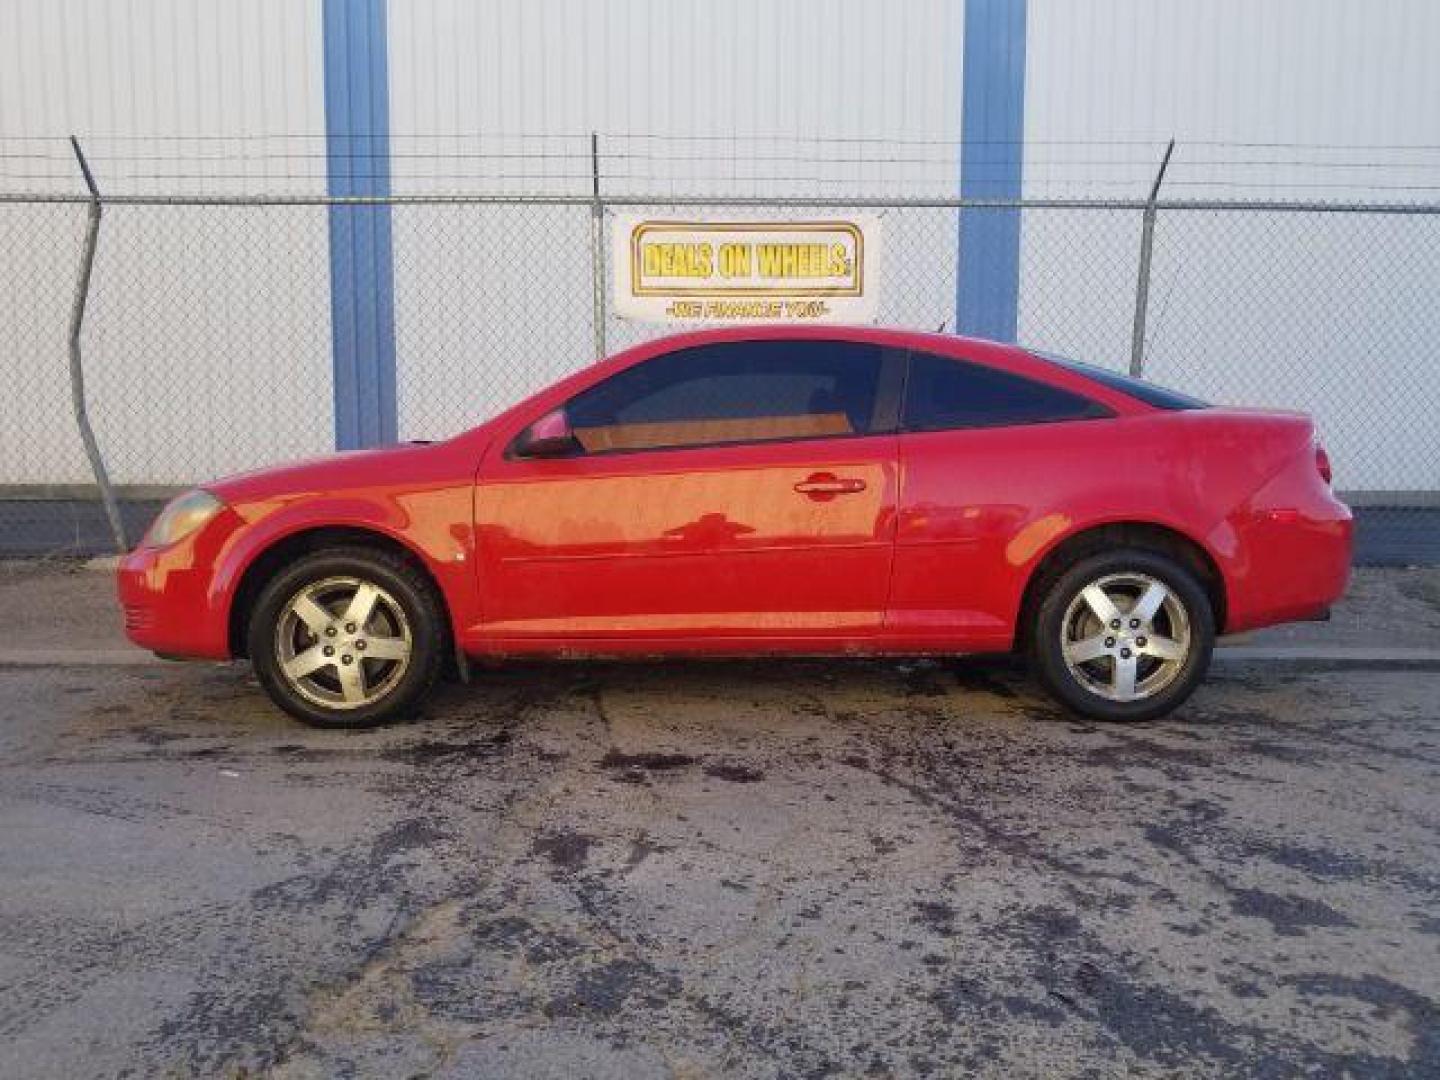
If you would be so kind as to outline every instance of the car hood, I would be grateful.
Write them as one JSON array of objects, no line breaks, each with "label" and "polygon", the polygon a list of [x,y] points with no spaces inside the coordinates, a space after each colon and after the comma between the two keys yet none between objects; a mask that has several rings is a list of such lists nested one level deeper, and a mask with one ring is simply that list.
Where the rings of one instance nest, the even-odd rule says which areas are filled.
[{"label": "car hood", "polygon": [[236,474],[202,485],[228,504],[314,492],[328,492],[433,479],[433,467],[439,458],[440,444],[405,443],[389,446],[333,454],[284,465]]}]

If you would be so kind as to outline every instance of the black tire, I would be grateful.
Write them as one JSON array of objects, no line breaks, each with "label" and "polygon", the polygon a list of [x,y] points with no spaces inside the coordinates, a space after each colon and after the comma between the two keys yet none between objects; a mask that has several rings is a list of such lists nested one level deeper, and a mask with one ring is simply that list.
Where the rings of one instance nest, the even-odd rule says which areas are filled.
[{"label": "black tire", "polygon": [[[1205,590],[1190,570],[1170,556],[1146,549],[1121,549],[1082,557],[1044,583],[1029,637],[1030,660],[1042,686],[1061,706],[1088,717],[1106,721],[1145,721],[1168,714],[1188,699],[1206,673],[1212,655],[1215,633],[1213,606]],[[1180,607],[1190,642],[1183,658],[1161,673],[1162,663],[1132,647],[1141,639],[1104,637],[1116,641],[1116,654],[1079,665],[1079,675],[1067,664],[1062,637],[1071,631],[1067,620],[1096,618],[1081,596],[1087,586],[1103,580],[1122,579],[1129,574],[1160,581]],[[1136,700],[1115,700],[1104,695],[1116,687],[1096,688],[1108,678],[1114,679],[1120,646],[1132,645],[1126,656],[1135,656],[1142,672],[1148,668],[1154,679],[1154,691]],[[1159,625],[1169,628],[1172,610],[1167,607],[1157,616]],[[1134,634],[1126,617],[1118,634]],[[1102,635],[1110,633],[1101,622],[1094,622]]]},{"label": "black tire", "polygon": [[[273,701],[291,715],[309,725],[325,728],[364,728],[412,717],[435,683],[447,654],[448,633],[443,603],[430,579],[406,559],[390,552],[359,546],[339,546],[310,553],[283,568],[263,587],[252,610],[248,627],[248,652],[259,681]],[[304,590],[334,579],[352,579],[378,587],[401,612],[410,640],[406,665],[397,671],[385,663],[357,653],[361,668],[393,672],[393,685],[376,690],[383,696],[356,706],[312,700],[284,675],[280,653],[289,604]],[[312,695],[317,691],[312,677],[309,689]]]}]

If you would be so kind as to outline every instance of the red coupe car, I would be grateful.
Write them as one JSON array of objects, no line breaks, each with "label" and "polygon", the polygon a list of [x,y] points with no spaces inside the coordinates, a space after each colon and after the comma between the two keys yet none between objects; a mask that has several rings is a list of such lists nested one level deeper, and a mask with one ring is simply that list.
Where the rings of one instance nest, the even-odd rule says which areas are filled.
[{"label": "red coupe car", "polygon": [[412,712],[445,668],[474,658],[708,654],[947,654],[1025,650],[1045,688],[1066,707],[1097,719],[1155,718],[1186,700],[1206,671],[1215,635],[1322,616],[1348,583],[1352,515],[1331,493],[1329,463],[1304,415],[1220,408],[1108,371],[981,340],[880,329],[769,326],[705,331],[646,343],[580,372],[452,440],[351,453],[217,481],[172,501],[118,571],[127,631],[133,642],[169,657],[247,658],[279,706],[317,726],[364,726]]}]

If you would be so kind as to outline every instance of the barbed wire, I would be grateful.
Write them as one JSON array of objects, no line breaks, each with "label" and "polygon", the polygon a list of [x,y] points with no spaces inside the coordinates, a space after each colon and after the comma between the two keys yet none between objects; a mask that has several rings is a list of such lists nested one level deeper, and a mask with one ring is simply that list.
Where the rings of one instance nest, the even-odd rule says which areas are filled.
[{"label": "barbed wire", "polygon": [[[1169,136],[1140,138],[986,139],[967,139],[901,136],[826,136],[779,133],[760,134],[634,133],[600,130],[595,132],[441,131],[390,133],[388,141],[447,139],[478,140],[523,139],[549,141],[572,140],[587,143],[593,133],[603,139],[653,141],[702,142],[760,142],[769,141],[850,144],[977,146],[1164,146]],[[87,141],[133,142],[138,141],[169,141],[173,142],[306,140],[319,142],[376,140],[372,135],[328,135],[323,132],[250,132],[230,133],[123,133],[87,136]],[[1347,151],[1390,150],[1440,152],[1440,143],[1332,143],[1305,141],[1176,138],[1178,147],[1207,147],[1293,148]],[[0,132],[0,141],[65,142],[69,135]]]},{"label": "barbed wire", "polygon": [[[839,197],[848,193],[927,198],[952,194],[966,165],[987,169],[1019,169],[1027,197],[1138,194],[1148,190],[1163,143],[1153,139],[962,140],[908,137],[595,133],[457,132],[393,136],[387,145],[368,135],[329,140],[318,133],[245,133],[233,134],[120,134],[86,139],[87,150],[102,185],[117,194],[284,193],[330,181],[337,170],[348,183],[404,192],[496,194],[532,186],[550,193],[585,193],[598,181],[606,194],[794,195],[803,187]],[[1344,202],[1426,202],[1440,189],[1440,144],[1341,144],[1201,139],[1179,144],[1164,184],[1168,196],[1208,192],[1219,197],[1269,198],[1285,192],[1305,201],[1316,195]],[[68,140],[60,135],[0,134],[0,188],[10,195],[75,189],[78,179]]]}]

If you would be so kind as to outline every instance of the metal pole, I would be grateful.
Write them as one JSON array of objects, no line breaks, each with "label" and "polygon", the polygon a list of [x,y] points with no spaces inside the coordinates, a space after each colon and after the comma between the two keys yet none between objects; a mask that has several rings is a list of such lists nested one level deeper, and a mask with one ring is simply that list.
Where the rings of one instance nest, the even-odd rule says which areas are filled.
[{"label": "metal pole", "polygon": [[70,142],[90,194],[87,227],[71,313],[69,332],[69,370],[73,411],[89,463],[95,478],[118,552],[124,554],[129,548],[116,497],[88,417],[84,384],[81,336],[103,209],[99,192],[92,173],[76,137],[71,135]]},{"label": "metal pole", "polygon": [[604,359],[607,351],[606,340],[606,282],[604,248],[604,208],[602,200],[598,145],[598,134],[592,131],[590,141],[592,172],[591,226],[591,247],[593,294],[594,343],[596,360]]},{"label": "metal pole", "polygon": [[1154,231],[1159,193],[1175,144],[1173,137],[1168,144],[1158,169],[1143,213],[1141,242],[1129,371],[1132,376],[1141,377],[1143,373],[1143,360],[1152,260]]}]

